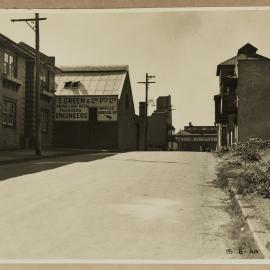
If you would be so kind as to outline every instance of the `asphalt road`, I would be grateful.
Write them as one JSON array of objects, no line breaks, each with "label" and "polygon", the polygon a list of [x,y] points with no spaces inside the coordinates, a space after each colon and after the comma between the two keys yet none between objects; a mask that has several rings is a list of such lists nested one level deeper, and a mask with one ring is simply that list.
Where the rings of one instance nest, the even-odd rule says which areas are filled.
[{"label": "asphalt road", "polygon": [[211,153],[172,152],[131,152],[106,157],[102,159],[92,160],[102,156],[96,154],[57,158],[0,166],[0,179],[7,179],[0,182],[0,259],[158,259],[162,260],[195,259],[223,259],[238,258],[226,255],[226,249],[233,248],[235,239],[231,238],[230,227],[233,222],[228,210],[229,198],[224,192],[214,186],[216,160]]}]

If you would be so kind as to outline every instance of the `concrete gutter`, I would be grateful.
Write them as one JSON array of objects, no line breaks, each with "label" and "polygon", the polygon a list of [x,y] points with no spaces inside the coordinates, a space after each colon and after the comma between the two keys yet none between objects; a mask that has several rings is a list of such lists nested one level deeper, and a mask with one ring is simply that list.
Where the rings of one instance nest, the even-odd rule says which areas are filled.
[{"label": "concrete gutter", "polygon": [[[95,150],[91,149],[93,150],[79,150],[63,151],[62,153],[60,149],[59,152],[54,151],[56,152],[55,153],[45,152],[46,153],[40,156],[30,155],[18,157],[7,157],[7,159],[4,159],[0,160],[0,166],[3,165],[7,164],[18,163],[35,160],[46,159],[51,158],[68,156],[79,155],[87,154],[104,153],[110,153],[121,152],[119,151],[109,150],[103,151],[99,150]],[[1,151],[0,154],[1,156]]]},{"label": "concrete gutter", "polygon": [[265,260],[266,259],[270,259],[270,230],[256,217],[256,213],[253,205],[248,204],[243,201],[242,196],[236,193],[236,190],[232,183],[237,180],[233,178],[228,178],[228,189],[232,198],[235,202],[240,211],[242,216],[246,223],[254,239],[255,243],[260,250]]}]

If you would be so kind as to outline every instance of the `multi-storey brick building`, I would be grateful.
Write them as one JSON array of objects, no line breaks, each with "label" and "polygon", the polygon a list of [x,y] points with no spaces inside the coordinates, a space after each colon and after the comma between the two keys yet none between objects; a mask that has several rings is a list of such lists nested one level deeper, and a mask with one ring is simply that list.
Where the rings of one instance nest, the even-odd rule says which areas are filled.
[{"label": "multi-storey brick building", "polygon": [[239,49],[236,56],[218,65],[216,75],[219,76],[219,83],[220,87],[219,94],[214,96],[215,104],[215,121],[218,127],[218,146],[228,146],[237,141],[245,141],[252,138],[270,139],[270,59],[256,53],[257,49],[249,43]]},{"label": "multi-storey brick building", "polygon": [[[55,73],[59,73],[61,70],[55,67],[55,57],[48,56],[40,52],[40,98],[41,120],[41,143],[44,148],[52,147],[53,143],[54,123],[54,109],[55,105],[54,101],[55,85]],[[35,49],[24,43],[20,41],[19,45],[32,57],[28,57],[26,61],[25,86],[25,136],[26,146],[34,147],[35,139],[35,122],[36,124],[35,115],[36,102],[35,81],[35,63],[34,59],[35,55]]]},{"label": "multi-storey brick building", "polygon": [[24,138],[25,102],[25,82],[26,60],[30,55],[22,49],[19,45],[0,33],[0,74],[1,72],[0,82],[0,149],[7,149],[18,148],[23,144]]},{"label": "multi-storey brick building", "polygon": [[[35,78],[34,80],[35,73],[34,69],[35,61],[35,50],[31,47],[24,43],[16,43],[0,33],[0,71],[1,75],[0,82],[0,149],[12,149],[17,148],[30,147],[34,145],[35,137]],[[55,61],[54,57],[48,57],[40,52],[41,68],[41,107],[42,147],[48,147],[52,146],[52,142],[54,115],[54,74],[58,69],[54,67]]]}]

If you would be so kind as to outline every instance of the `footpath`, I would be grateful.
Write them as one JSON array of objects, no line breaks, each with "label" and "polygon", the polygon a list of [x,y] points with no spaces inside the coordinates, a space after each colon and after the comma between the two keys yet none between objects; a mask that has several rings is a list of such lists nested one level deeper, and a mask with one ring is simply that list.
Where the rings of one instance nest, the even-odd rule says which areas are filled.
[{"label": "footpath", "polygon": [[[248,228],[252,235],[256,245],[260,249],[262,256],[266,259],[270,259],[270,198],[265,198],[261,195],[255,193],[251,194],[239,194],[238,190],[239,184],[239,180],[241,183],[243,168],[237,169],[230,169],[226,169],[228,185],[228,190],[235,205],[241,213],[241,218],[245,221]],[[267,150],[262,156],[262,161],[270,161],[270,150]],[[265,181],[266,188],[270,188],[270,182]]]},{"label": "footpath", "polygon": [[35,151],[32,149],[7,150],[1,150],[0,153],[0,165],[8,164],[41,159],[56,157],[75,155],[91,153],[98,153],[102,152],[103,153],[116,152],[112,150],[87,149],[75,149],[57,148],[53,148],[51,149],[46,149],[42,151],[42,155],[41,156],[37,156],[35,155]]},{"label": "footpath", "polygon": [[241,213],[242,217],[245,221],[250,231],[257,246],[260,250],[265,260],[266,259],[270,259],[270,200],[257,195],[246,195],[244,196],[236,193],[235,184],[236,178],[229,178],[229,191],[233,200],[234,200]]}]

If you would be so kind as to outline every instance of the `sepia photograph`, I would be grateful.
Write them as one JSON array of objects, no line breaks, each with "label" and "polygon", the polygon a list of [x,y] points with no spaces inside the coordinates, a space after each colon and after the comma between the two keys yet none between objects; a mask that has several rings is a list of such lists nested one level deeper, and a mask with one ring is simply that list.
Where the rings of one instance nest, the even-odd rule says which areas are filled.
[{"label": "sepia photograph", "polygon": [[270,258],[270,45],[270,8],[181,8],[92,10],[88,9],[0,9],[0,227],[0,261],[35,260],[88,260],[110,262],[124,261],[134,263],[138,261],[166,262],[203,261],[213,262],[258,261],[267,263]]}]

